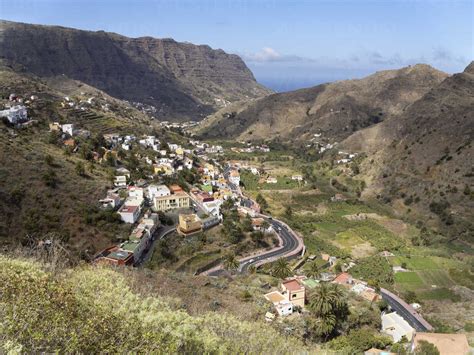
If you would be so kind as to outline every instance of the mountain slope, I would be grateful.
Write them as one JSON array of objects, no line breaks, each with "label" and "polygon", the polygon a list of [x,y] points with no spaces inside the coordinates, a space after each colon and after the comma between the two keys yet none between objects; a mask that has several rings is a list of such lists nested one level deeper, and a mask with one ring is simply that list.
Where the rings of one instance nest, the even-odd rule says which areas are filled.
[{"label": "mountain slope", "polygon": [[283,335],[268,323],[239,319],[220,310],[197,316],[191,316],[184,309],[188,299],[177,300],[158,296],[152,292],[139,289],[138,285],[151,282],[153,275],[143,270],[130,271],[85,265],[64,270],[50,263],[40,263],[29,260],[10,258],[0,255],[0,281],[2,286],[0,294],[2,331],[0,335],[0,348],[2,353],[21,353],[54,352],[60,349],[66,353],[129,353],[133,352],[148,353],[201,353],[218,354],[231,353],[272,353],[276,349],[282,354],[316,352],[315,347],[305,345],[295,337]]},{"label": "mountain slope", "polygon": [[[85,84],[62,77],[46,81],[28,74],[19,74],[10,69],[0,66],[0,108],[11,104],[7,99],[12,92],[26,99],[33,95],[38,98],[27,104],[28,115],[37,122],[27,128],[14,129],[0,122],[0,195],[0,243],[4,249],[13,249],[19,244],[26,244],[47,238],[61,239],[68,251],[70,260],[88,259],[101,249],[128,235],[129,228],[97,210],[98,199],[103,198],[110,184],[109,177],[111,167],[84,159],[80,153],[71,154],[67,147],[49,131],[48,122],[74,123],[77,127],[91,131],[91,138],[87,140],[76,137],[76,144],[87,146],[103,133],[144,134],[159,130],[159,125],[147,116],[129,105]],[[93,98],[85,111],[61,106],[68,94],[72,103]],[[79,176],[75,168],[81,162],[86,168],[86,176]]]},{"label": "mountain slope", "polygon": [[205,120],[199,133],[205,137],[231,137],[241,139],[268,139],[279,137],[285,140],[308,140],[316,133],[322,133],[323,137],[335,140],[346,138],[353,132],[379,122],[390,116],[401,113],[409,105],[418,99],[430,89],[444,79],[448,75],[426,65],[416,65],[396,70],[382,71],[360,80],[350,80],[321,85],[311,88],[284,93],[275,94],[240,105],[236,104],[216,113]]},{"label": "mountain slope", "polygon": [[366,196],[377,195],[390,201],[401,210],[408,213],[408,209],[424,222],[433,223],[440,220],[453,236],[465,236],[474,241],[473,213],[474,209],[474,128],[474,61],[463,72],[447,78],[406,109],[402,115],[391,118],[377,125],[355,133],[341,144],[342,149],[365,152],[369,156],[360,167],[368,183],[368,188],[365,192]]},{"label": "mountain slope", "polygon": [[157,39],[149,37],[131,38],[112,33],[84,31],[60,27],[33,25],[4,21],[0,21],[0,56],[17,70],[21,69],[43,77],[62,75],[81,81],[102,90],[115,97],[154,106],[156,109],[155,116],[164,119],[199,119],[230,102],[267,95],[270,91],[257,83],[249,69],[237,55],[228,54],[221,50],[213,50],[209,46],[175,42],[171,39]]}]

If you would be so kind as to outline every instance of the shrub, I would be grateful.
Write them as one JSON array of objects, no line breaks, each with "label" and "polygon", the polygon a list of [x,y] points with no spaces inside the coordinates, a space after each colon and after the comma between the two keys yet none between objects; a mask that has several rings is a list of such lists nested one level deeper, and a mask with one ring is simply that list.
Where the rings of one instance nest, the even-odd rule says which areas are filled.
[{"label": "shrub", "polygon": [[0,293],[0,327],[1,331],[0,340],[8,349],[18,349],[25,353],[131,353],[139,351],[145,353],[272,353],[276,347],[281,352],[312,352],[296,340],[282,336],[265,324],[242,321],[225,314],[208,314],[198,317],[192,317],[183,311],[172,309],[167,302],[158,297],[138,295],[131,290],[127,279],[118,271],[106,268],[85,266],[65,271],[56,275],[43,270],[40,264],[0,256],[0,282],[2,289]]},{"label": "shrub", "polygon": [[376,282],[382,286],[387,285],[393,284],[394,280],[393,271],[390,265],[383,257],[377,255],[360,259],[356,266],[354,266],[351,270],[352,275],[356,277],[361,278],[365,280],[372,280]]},{"label": "shrub", "polygon": [[341,336],[332,340],[329,344],[329,348],[337,352],[354,354],[352,353],[362,353],[367,350],[373,347],[382,349],[386,347],[392,343],[391,339],[387,336],[381,335],[373,331],[365,329],[360,329],[352,331],[347,335]]},{"label": "shrub", "polygon": [[56,174],[52,169],[48,169],[42,176],[42,179],[46,186],[54,188],[57,186],[57,179]]}]

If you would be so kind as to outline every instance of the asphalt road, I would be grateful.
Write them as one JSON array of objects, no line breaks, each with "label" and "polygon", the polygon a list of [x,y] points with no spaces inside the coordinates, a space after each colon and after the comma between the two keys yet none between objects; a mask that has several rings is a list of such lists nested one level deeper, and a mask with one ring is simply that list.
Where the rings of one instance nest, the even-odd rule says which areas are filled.
[{"label": "asphalt road", "polygon": [[276,257],[282,256],[292,251],[298,247],[298,242],[291,232],[290,233],[282,223],[277,220],[265,218],[271,225],[275,231],[281,237],[282,241],[283,247],[280,249],[263,254],[249,260],[242,262],[239,267],[239,271],[246,272],[250,266],[255,264],[261,261]]},{"label": "asphalt road", "polygon": [[426,332],[431,330],[426,327],[408,310],[404,307],[395,299],[388,294],[382,293],[382,298],[387,301],[391,308],[395,311],[402,317],[414,328],[418,331],[422,332]]},{"label": "asphalt road", "polygon": [[162,226],[157,229],[153,235],[151,241],[150,245],[147,250],[143,253],[139,260],[134,263],[134,266],[138,267],[139,266],[143,264],[150,258],[152,254],[157,240],[161,240],[169,234],[176,230],[176,225],[172,225],[174,226]]},{"label": "asphalt road", "polygon": [[[238,270],[241,272],[246,272],[250,266],[254,265],[262,261],[271,259],[281,257],[297,248],[299,244],[297,240],[292,233],[288,230],[286,226],[279,221],[268,217],[263,217],[273,228],[280,237],[282,241],[282,248],[277,250],[273,250],[250,259],[240,262]],[[241,196],[241,203],[243,206],[250,207],[253,205],[253,201],[242,195],[239,187],[229,182],[228,179],[230,171],[230,167],[227,166],[224,170],[223,173],[232,191]],[[222,273],[222,269],[209,273],[210,276],[216,276]]]}]

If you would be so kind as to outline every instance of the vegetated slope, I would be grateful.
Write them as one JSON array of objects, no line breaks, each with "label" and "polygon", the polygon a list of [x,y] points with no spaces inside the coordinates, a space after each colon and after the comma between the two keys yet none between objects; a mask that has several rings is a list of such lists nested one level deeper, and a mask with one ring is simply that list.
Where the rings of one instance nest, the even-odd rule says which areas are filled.
[{"label": "vegetated slope", "polygon": [[284,93],[273,94],[241,105],[235,104],[219,111],[202,122],[202,129],[197,133],[210,138],[235,138],[246,140],[272,139],[278,137],[284,140],[308,140],[316,133],[322,133],[322,136],[334,140],[340,140],[347,137],[353,132],[377,123],[392,115],[400,114],[408,106],[444,79],[448,75],[427,65],[418,64],[410,67],[379,72],[360,80],[349,80],[320,85],[315,87]]},{"label": "vegetated slope", "polygon": [[24,70],[43,77],[62,75],[81,81],[102,90],[115,97],[154,106],[156,110],[154,116],[161,119],[179,120],[188,119],[199,119],[230,102],[262,96],[271,92],[256,82],[251,72],[238,55],[228,54],[221,50],[214,50],[205,45],[195,45],[188,43],[179,43],[171,39],[158,39],[149,37],[131,38],[112,33],[86,31],[54,26],[44,26],[0,21],[0,56],[17,70]]},{"label": "vegetated slope", "polygon": [[[127,353],[131,352],[150,353],[273,353],[277,348],[279,353],[308,352],[312,350],[293,338],[282,335],[265,323],[242,321],[225,313],[211,313],[201,316],[192,316],[172,305],[169,300],[150,294],[140,294],[130,287],[134,275],[124,275],[118,270],[88,266],[54,273],[47,270],[51,265],[43,265],[30,261],[0,256],[0,320],[0,348],[2,353],[12,351],[30,353],[44,352],[85,353]],[[135,274],[143,273],[142,269]]]},{"label": "vegetated slope", "polygon": [[392,118],[373,127],[357,132],[342,143],[342,148],[367,153],[368,157],[361,168],[369,187],[365,192],[366,196],[377,195],[404,211],[413,210],[408,214],[424,223],[435,224],[440,221],[442,226],[454,237],[460,236],[474,242],[474,109],[474,63],[471,63],[463,72],[447,78],[409,107],[401,116]]},{"label": "vegetated slope", "polygon": [[[28,99],[32,94],[39,97],[28,105],[28,115],[38,122],[28,128],[14,129],[0,121],[0,192],[0,239],[2,248],[11,249],[17,245],[51,238],[60,239],[71,253],[70,258],[75,259],[79,256],[86,258],[93,256],[95,252],[128,235],[129,227],[116,220],[115,215],[98,211],[98,199],[103,198],[110,183],[108,179],[109,169],[102,164],[90,162],[81,157],[80,153],[66,155],[66,147],[59,141],[51,141],[48,124],[55,121],[63,123],[75,123],[77,127],[90,130],[93,139],[107,132],[150,132],[152,120],[134,108],[95,89],[74,81],[66,83],[66,79],[61,79],[62,85],[69,88],[69,92],[73,92],[75,86],[80,90],[84,90],[85,98],[94,97],[89,114],[86,119],[74,110],[61,108],[60,103],[64,94],[34,76],[16,73],[6,67],[0,67],[0,97],[6,98],[11,92]],[[85,165],[87,176],[79,176],[75,166],[79,162]],[[102,111],[101,106],[107,106],[107,111]]]}]

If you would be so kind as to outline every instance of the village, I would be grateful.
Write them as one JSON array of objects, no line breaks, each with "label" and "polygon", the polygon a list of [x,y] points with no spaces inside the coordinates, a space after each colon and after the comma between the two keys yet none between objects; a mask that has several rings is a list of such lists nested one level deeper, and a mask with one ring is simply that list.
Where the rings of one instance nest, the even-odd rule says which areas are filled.
[{"label": "village", "polygon": [[[212,144],[189,138],[185,145],[165,141],[153,135],[140,135],[117,133],[107,133],[102,135],[103,147],[89,153],[97,163],[109,162],[115,171],[110,181],[111,187],[97,203],[102,209],[117,212],[122,222],[131,226],[128,240],[106,248],[95,255],[93,263],[100,265],[125,266],[141,266],[153,251],[156,241],[170,236],[184,238],[204,232],[222,224],[224,219],[221,209],[226,200],[236,207],[240,216],[250,216],[253,230],[279,235],[283,232],[280,226],[273,223],[272,217],[265,214],[258,202],[244,195],[242,179],[264,186],[286,183],[300,186],[307,184],[302,173],[295,173],[285,178],[274,176],[257,164],[234,160],[226,160],[221,157],[227,150],[236,153],[268,153],[271,149],[266,145],[247,144],[243,147],[224,148],[217,144]],[[348,293],[372,305],[383,301],[388,303],[381,313],[381,333],[389,336],[394,343],[402,342],[407,344],[408,350],[413,351],[420,341],[428,341],[436,345],[441,354],[465,353],[469,346],[465,334],[443,334],[433,333],[433,328],[418,312],[421,306],[417,303],[409,304],[388,290],[351,276],[350,271],[356,262],[340,263],[337,258],[326,253],[318,255],[305,255],[305,246],[294,255],[296,261],[292,266],[292,275],[283,277],[278,287],[262,296],[272,308],[264,315],[267,322],[281,322],[286,318],[297,317],[307,312],[308,295],[322,285],[331,284],[344,288]],[[65,147],[69,147],[72,154],[80,152],[80,141],[91,137],[91,132],[73,123],[49,122],[49,131],[57,135]],[[12,93],[9,98],[11,105],[0,113],[12,126],[20,128],[35,121],[27,113],[28,104],[38,99],[32,95],[27,101]],[[148,167],[147,174],[137,177],[133,170],[119,164],[123,152],[130,153],[139,150],[133,157],[139,163]],[[258,267],[290,255],[282,253],[272,257],[262,258],[283,245],[252,256],[251,263]],[[335,164],[347,164],[357,157],[356,153],[338,151],[335,156]],[[165,121],[161,126],[170,129],[189,128],[192,124],[171,124]],[[315,141],[320,153],[335,146]],[[212,276],[216,269],[216,264],[211,265],[200,272]],[[244,270],[240,265],[226,272],[233,276]],[[335,194],[330,201],[345,201],[346,197],[342,194]],[[182,172],[189,176],[188,180],[176,180],[177,175]],[[62,106],[72,106],[72,100],[65,96]],[[365,354],[383,354],[382,350],[370,349]],[[305,264],[317,265],[309,273]],[[391,253],[384,251],[381,256],[390,257]],[[226,271],[224,265],[218,265],[219,271]],[[289,235],[296,233],[286,226]],[[263,261],[257,260],[260,255]]]}]

